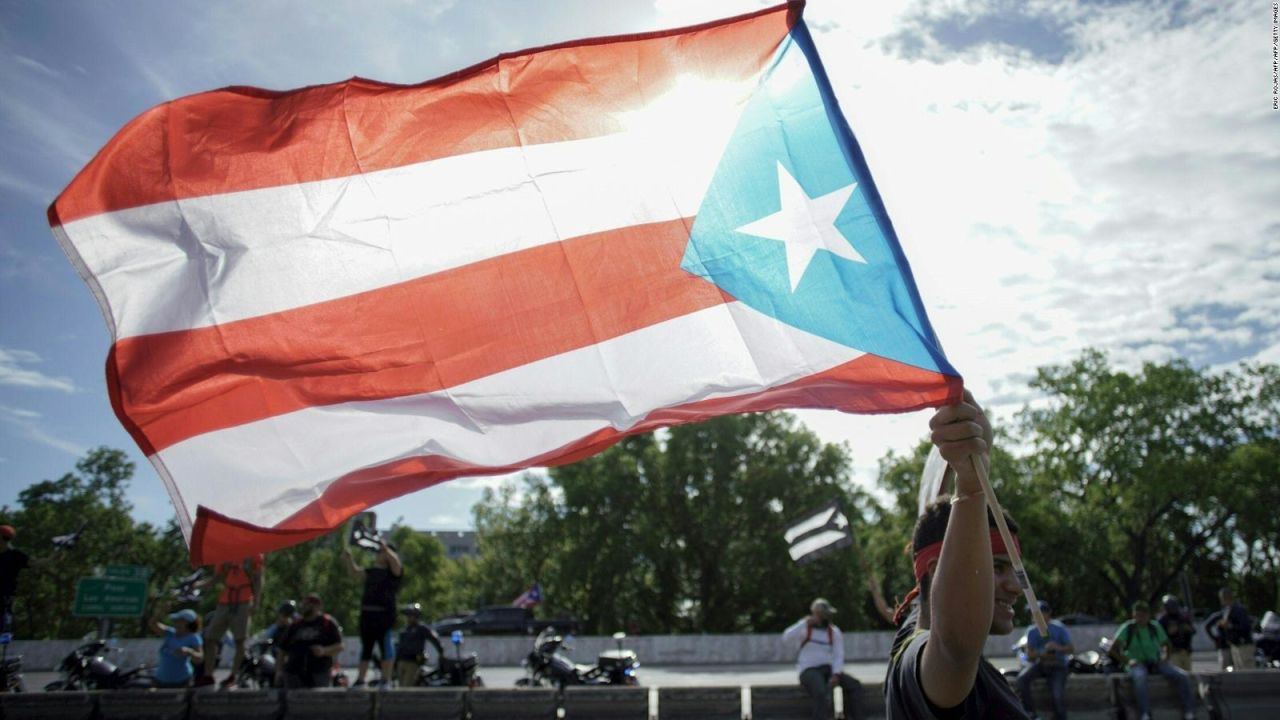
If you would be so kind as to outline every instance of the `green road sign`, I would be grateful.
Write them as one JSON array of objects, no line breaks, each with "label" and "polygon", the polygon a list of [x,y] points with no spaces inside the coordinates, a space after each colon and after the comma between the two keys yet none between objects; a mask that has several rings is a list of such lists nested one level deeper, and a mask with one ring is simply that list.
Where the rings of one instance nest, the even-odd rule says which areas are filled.
[{"label": "green road sign", "polygon": [[103,575],[108,578],[127,578],[145,580],[149,578],[151,571],[149,567],[137,565],[108,565],[103,568]]},{"label": "green road sign", "polygon": [[78,581],[72,615],[80,617],[139,617],[143,615],[147,592],[147,584],[145,580],[132,578],[86,577]]}]

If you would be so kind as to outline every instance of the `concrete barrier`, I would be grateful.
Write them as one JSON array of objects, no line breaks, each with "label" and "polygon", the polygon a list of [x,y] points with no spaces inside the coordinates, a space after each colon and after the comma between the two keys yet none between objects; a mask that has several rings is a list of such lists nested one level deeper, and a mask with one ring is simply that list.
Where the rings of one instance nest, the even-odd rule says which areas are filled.
[{"label": "concrete barrier", "polygon": [[751,686],[749,690],[750,711],[747,715],[750,720],[810,720],[810,701],[807,693],[798,683],[789,685]]},{"label": "concrete barrier", "polygon": [[97,708],[93,697],[87,692],[60,692],[58,693],[0,693],[0,716],[9,720],[91,720]]},{"label": "concrete barrier", "polygon": [[207,689],[193,691],[191,698],[191,720],[278,720],[283,714],[283,704],[282,691],[270,689],[237,689],[230,692]]},{"label": "concrete barrier", "polygon": [[721,687],[663,687],[658,689],[657,717],[663,720],[740,720],[743,715],[741,686]]},{"label": "concrete barrier", "polygon": [[463,688],[405,688],[389,692],[381,692],[377,694],[376,703],[378,720],[463,720],[467,704],[467,690]]},{"label": "concrete barrier", "polygon": [[551,688],[501,689],[487,688],[478,688],[470,691],[469,698],[472,720],[552,720],[556,717],[559,704],[559,692]]},{"label": "concrete barrier", "polygon": [[[1115,691],[1113,687],[1118,678],[1102,675],[1069,675],[1065,685],[1064,700],[1066,711],[1073,720],[1112,720],[1116,716],[1114,703]],[[1038,715],[1045,718],[1052,717],[1052,700],[1047,681],[1038,679],[1032,683],[1032,698]],[[1010,683],[1016,693],[1018,688],[1011,678]]]},{"label": "concrete barrier", "polygon": [[[1147,680],[1149,705],[1153,716],[1181,717],[1183,710],[1180,697],[1174,681],[1158,674],[1151,674]],[[1113,676],[1114,682],[1114,704],[1122,717],[1138,718],[1139,714],[1130,677],[1126,673]],[[1193,692],[1196,696],[1197,705],[1201,704],[1196,690],[1200,680],[1193,672],[1190,678]],[[1207,712],[1204,708],[1198,708],[1197,717],[1205,717]]]},{"label": "concrete barrier", "polygon": [[1273,720],[1280,717],[1280,670],[1247,670],[1242,671],[1205,674],[1201,679],[1201,694],[1211,711],[1211,716],[1224,720]]},{"label": "concrete barrier", "polygon": [[343,688],[323,688],[319,689],[309,689],[287,690],[285,696],[285,720],[322,720],[330,718],[334,720],[372,720],[374,711],[374,696],[378,693],[364,690],[350,690]]},{"label": "concrete barrier", "polygon": [[562,705],[565,717],[569,720],[647,720],[649,716],[649,689],[642,687],[566,687],[562,697]]},{"label": "concrete barrier", "polygon": [[137,690],[110,690],[93,692],[98,708],[98,717],[102,720],[186,720],[189,709],[189,691],[185,689],[141,689]]}]

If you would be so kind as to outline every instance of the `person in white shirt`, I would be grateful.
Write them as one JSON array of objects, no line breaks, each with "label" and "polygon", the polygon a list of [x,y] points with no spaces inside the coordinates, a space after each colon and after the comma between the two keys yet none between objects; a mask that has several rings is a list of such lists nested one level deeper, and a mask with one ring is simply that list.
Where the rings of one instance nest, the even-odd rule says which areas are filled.
[{"label": "person in white shirt", "polygon": [[843,690],[845,717],[854,720],[859,719],[860,682],[843,673],[844,655],[843,634],[831,620],[836,611],[826,599],[818,598],[810,605],[810,614],[786,629],[782,636],[783,644],[797,652],[796,663],[800,682],[812,699],[812,720],[823,720],[833,717],[827,705],[831,697],[831,689],[839,685]]}]

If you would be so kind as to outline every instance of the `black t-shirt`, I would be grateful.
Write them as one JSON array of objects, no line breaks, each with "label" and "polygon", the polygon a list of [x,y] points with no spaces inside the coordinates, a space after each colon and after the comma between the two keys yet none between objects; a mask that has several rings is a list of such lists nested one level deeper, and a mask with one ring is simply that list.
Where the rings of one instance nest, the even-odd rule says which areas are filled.
[{"label": "black t-shirt", "polygon": [[342,640],[342,628],[329,614],[322,614],[310,619],[298,619],[285,629],[279,644],[286,654],[285,671],[297,675],[328,671],[332,667],[333,659],[329,657],[317,657],[310,652],[313,645],[330,646]]},{"label": "black t-shirt", "polygon": [[1156,619],[1164,629],[1169,639],[1171,647],[1176,650],[1191,651],[1192,637],[1195,632],[1195,628],[1189,615],[1182,612],[1173,613],[1165,612]]},{"label": "black t-shirt", "polygon": [[396,649],[396,658],[402,660],[416,660],[425,655],[426,644],[430,643],[436,651],[438,656],[443,655],[443,650],[438,635],[433,629],[426,625],[419,623],[406,626],[400,633]]},{"label": "black t-shirt", "polygon": [[21,551],[14,548],[9,548],[0,553],[0,596],[10,597],[16,594],[17,586],[17,580],[19,572],[29,567],[29,557]]},{"label": "black t-shirt", "polygon": [[921,655],[930,635],[929,630],[916,630],[918,608],[913,610],[895,636],[884,687],[887,720],[1027,720],[1029,717],[1003,675],[983,657],[980,661],[974,687],[962,704],[954,708],[941,709],[932,705],[925,696],[919,677]]},{"label": "black t-shirt", "polygon": [[389,569],[374,566],[365,569],[365,584],[362,602],[362,610],[366,612],[383,612],[394,613],[396,608],[396,596],[401,580],[401,576],[393,575]]}]

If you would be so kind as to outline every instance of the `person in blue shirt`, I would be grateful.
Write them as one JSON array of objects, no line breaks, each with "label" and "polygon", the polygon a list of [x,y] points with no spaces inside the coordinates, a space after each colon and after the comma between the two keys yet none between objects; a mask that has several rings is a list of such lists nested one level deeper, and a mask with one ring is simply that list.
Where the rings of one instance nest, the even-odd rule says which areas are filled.
[{"label": "person in blue shirt", "polygon": [[159,661],[154,675],[156,679],[158,687],[173,688],[189,687],[194,677],[194,663],[203,662],[203,639],[199,631],[199,618],[192,609],[185,609],[167,615],[167,620],[173,625],[166,625],[154,619],[151,625],[153,632],[163,636],[159,652]]},{"label": "person in blue shirt", "polygon": [[1074,651],[1069,632],[1063,624],[1053,619],[1050,603],[1041,599],[1039,606],[1048,626],[1048,639],[1043,637],[1038,627],[1033,624],[1027,630],[1024,649],[1029,663],[1017,677],[1017,685],[1022,704],[1032,718],[1037,718],[1031,693],[1032,682],[1037,678],[1045,678],[1048,682],[1051,695],[1055,720],[1063,720],[1067,717],[1064,699],[1069,657]]}]

